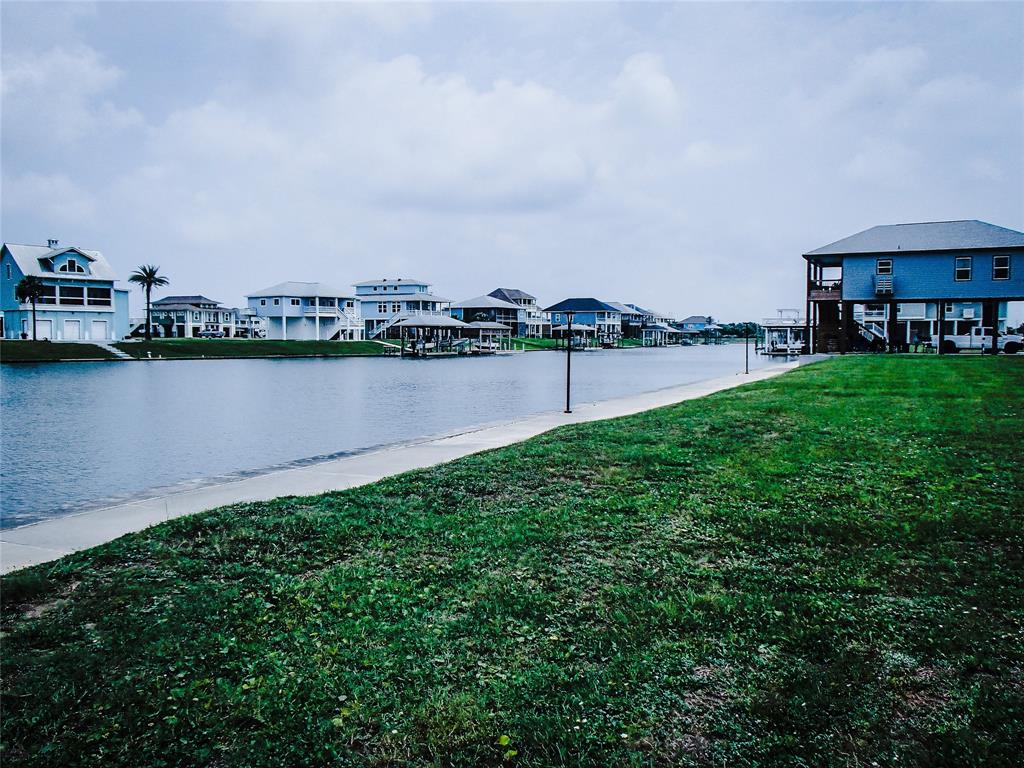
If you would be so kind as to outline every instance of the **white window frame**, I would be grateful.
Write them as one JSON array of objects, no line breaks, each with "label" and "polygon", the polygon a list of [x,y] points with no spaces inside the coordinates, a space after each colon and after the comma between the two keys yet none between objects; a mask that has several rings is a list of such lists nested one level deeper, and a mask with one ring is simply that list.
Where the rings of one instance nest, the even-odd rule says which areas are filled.
[{"label": "white window frame", "polygon": [[892,275],[893,271],[893,260],[890,258],[881,258],[876,260],[876,275]]},{"label": "white window frame", "polygon": [[[1011,259],[1009,254],[1001,254],[999,255],[994,255],[992,262],[992,280],[997,281],[1009,280],[1011,276]],[[997,259],[1006,262],[1001,266],[997,266]],[[997,270],[1006,272],[1003,276],[997,276]]]},{"label": "white window frame", "polygon": [[[967,282],[971,281],[973,274],[973,258],[970,256],[963,256],[954,258],[954,278],[955,282]],[[965,277],[961,277],[960,274],[965,269],[968,275]],[[960,262],[967,261],[967,267],[960,266]]]}]

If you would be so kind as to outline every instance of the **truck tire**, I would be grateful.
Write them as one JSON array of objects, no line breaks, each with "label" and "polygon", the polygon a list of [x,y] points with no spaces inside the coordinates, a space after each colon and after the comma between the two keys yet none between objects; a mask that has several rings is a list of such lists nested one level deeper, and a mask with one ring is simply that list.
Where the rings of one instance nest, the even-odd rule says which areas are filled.
[{"label": "truck tire", "polygon": [[1014,355],[1020,352],[1022,348],[1021,343],[1013,341],[1007,343],[1004,348],[1005,354]]},{"label": "truck tire", "polygon": [[952,341],[947,339],[943,341],[942,352],[945,354],[956,354],[960,351],[956,344]]}]

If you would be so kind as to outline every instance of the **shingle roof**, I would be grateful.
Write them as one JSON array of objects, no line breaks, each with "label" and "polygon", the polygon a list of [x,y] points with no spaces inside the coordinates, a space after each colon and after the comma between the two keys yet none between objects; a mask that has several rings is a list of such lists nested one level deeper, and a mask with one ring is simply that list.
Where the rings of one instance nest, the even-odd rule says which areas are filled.
[{"label": "shingle roof", "polygon": [[247,295],[247,298],[276,297],[293,297],[297,298],[308,297],[329,297],[354,298],[351,294],[320,282],[301,282],[287,281]]},{"label": "shingle roof", "polygon": [[514,303],[497,298],[491,295],[483,295],[457,302],[451,305],[452,308],[488,308],[509,309],[517,311],[522,310],[522,307]]},{"label": "shingle roof", "polygon": [[569,298],[547,308],[543,311],[552,312],[592,312],[596,311],[607,312],[617,312],[621,311],[595,298],[588,297],[586,298]]},{"label": "shingle roof", "polygon": [[519,289],[507,288],[498,288],[488,294],[490,296],[514,303],[518,300],[526,299],[527,300],[535,300],[536,297]]},{"label": "shingle roof", "polygon": [[152,302],[153,306],[169,304],[185,304],[189,305],[208,304],[220,305],[221,302],[213,300],[201,295],[175,295],[171,296],[167,296]]},{"label": "shingle roof", "polygon": [[[100,251],[88,250],[75,247],[66,247],[50,248],[46,246],[27,245],[4,243],[3,247],[7,249],[23,274],[44,277],[59,277],[63,279],[101,280],[114,281],[118,279],[114,271]],[[44,270],[40,262],[70,251],[78,253],[90,260],[90,274],[62,273]]]},{"label": "shingle roof", "polygon": [[710,318],[708,316],[696,315],[692,315],[694,316],[689,316],[680,321],[682,324],[689,323],[708,323]]},{"label": "shingle roof", "polygon": [[1024,247],[1024,233],[977,220],[961,220],[957,221],[929,222],[876,226],[806,253],[804,256],[951,250],[983,248]]},{"label": "shingle roof", "polygon": [[616,310],[624,314],[638,315],[643,313],[635,308],[619,302],[609,301],[604,303]]}]

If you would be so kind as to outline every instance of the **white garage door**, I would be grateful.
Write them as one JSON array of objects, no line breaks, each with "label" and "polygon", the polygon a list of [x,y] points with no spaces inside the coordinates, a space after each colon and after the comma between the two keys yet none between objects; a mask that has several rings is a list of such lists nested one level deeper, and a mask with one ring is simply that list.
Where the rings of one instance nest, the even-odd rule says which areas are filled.
[{"label": "white garage door", "polygon": [[66,319],[64,322],[64,340],[77,340],[81,339],[81,320],[72,320]]},{"label": "white garage door", "polygon": [[91,323],[91,331],[90,338],[94,340],[105,340],[108,338],[107,327],[107,321],[103,320],[93,320]]},{"label": "white garage door", "polygon": [[45,320],[37,320],[35,325],[36,331],[36,339],[52,339],[53,332],[52,329],[52,320],[47,319]]}]

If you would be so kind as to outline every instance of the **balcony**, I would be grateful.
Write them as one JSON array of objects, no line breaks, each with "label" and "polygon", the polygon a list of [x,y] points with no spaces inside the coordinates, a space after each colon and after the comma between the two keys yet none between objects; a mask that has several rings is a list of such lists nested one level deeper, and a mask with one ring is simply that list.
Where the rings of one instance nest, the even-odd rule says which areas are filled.
[{"label": "balcony", "polygon": [[838,280],[817,280],[811,281],[808,285],[808,298],[812,301],[840,301],[842,294],[842,279]]},{"label": "balcony", "polygon": [[341,316],[338,307],[334,306],[322,306],[318,307],[310,306],[303,309],[303,314],[306,316],[314,316],[335,318]]}]

